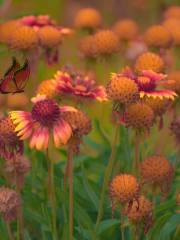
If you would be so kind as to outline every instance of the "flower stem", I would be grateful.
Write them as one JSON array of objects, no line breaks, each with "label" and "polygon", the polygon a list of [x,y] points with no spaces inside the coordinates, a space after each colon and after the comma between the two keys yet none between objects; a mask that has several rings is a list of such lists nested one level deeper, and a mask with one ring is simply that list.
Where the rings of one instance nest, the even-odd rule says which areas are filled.
[{"label": "flower stem", "polygon": [[135,158],[134,167],[134,171],[137,175],[139,174],[140,162],[140,154],[139,156],[140,151],[139,146],[140,148],[139,134],[140,133],[136,132],[135,139]]},{"label": "flower stem", "polygon": [[57,227],[56,218],[57,220],[56,211],[56,198],[55,191],[54,174],[54,165],[52,160],[50,159],[48,149],[47,150],[46,155],[47,153],[48,167],[48,188],[49,200],[51,205],[52,213],[52,228],[53,236],[53,240],[58,240]]},{"label": "flower stem", "polygon": [[14,238],[13,234],[11,230],[11,227],[9,222],[6,222],[6,226],[9,240],[14,240]]},{"label": "flower stem", "polygon": [[105,195],[109,181],[111,176],[114,163],[115,157],[116,148],[118,136],[118,131],[119,127],[118,124],[114,130],[114,135],[112,144],[111,149],[111,154],[109,159],[108,164],[106,167],[105,172],[103,183],[102,189],[100,197],[98,212],[96,223],[95,230],[96,231],[103,216],[103,208],[105,199]]},{"label": "flower stem", "polygon": [[124,222],[123,215],[121,212],[121,223],[120,227],[121,231],[121,240],[125,240],[124,233]]},{"label": "flower stem", "polygon": [[68,149],[68,164],[67,162],[68,166],[68,170],[69,184],[69,240],[73,240],[73,236],[74,220],[74,203],[73,186],[73,149],[71,144],[69,144]]},{"label": "flower stem", "polygon": [[[21,204],[18,208],[17,213],[17,240],[23,240],[24,236],[24,224],[23,213],[22,206]],[[15,172],[16,187],[16,191],[19,195],[20,197],[21,195],[21,189],[18,179],[17,173]]]}]

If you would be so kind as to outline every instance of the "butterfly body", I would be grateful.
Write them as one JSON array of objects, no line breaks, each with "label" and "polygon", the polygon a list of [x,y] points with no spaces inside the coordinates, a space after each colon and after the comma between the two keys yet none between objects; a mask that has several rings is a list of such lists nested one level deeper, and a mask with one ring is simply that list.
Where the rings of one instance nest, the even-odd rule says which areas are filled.
[{"label": "butterfly body", "polygon": [[7,94],[12,93],[12,94],[24,92],[24,90],[25,86],[30,74],[30,70],[29,65],[27,59],[24,63],[22,67],[20,65],[14,56],[12,59],[12,63],[8,70],[5,73],[3,79],[1,79],[0,86],[0,93],[5,94]]}]

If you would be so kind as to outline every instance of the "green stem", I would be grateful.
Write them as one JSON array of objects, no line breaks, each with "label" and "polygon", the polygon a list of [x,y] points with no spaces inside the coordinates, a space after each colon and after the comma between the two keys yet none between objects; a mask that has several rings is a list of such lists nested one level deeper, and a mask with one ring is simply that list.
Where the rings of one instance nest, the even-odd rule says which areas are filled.
[{"label": "green stem", "polygon": [[125,240],[124,233],[124,222],[123,215],[121,212],[121,223],[120,227],[121,231],[121,240]]},{"label": "green stem", "polygon": [[6,222],[6,226],[9,240],[14,240],[14,238],[13,234],[11,230],[11,227],[9,222]]},{"label": "green stem", "polygon": [[139,133],[136,133],[135,138],[135,158],[134,167],[134,171],[137,175],[139,174],[140,162],[140,151],[139,147],[140,148]]},{"label": "green stem", "polygon": [[[17,213],[17,240],[23,240],[24,236],[24,225],[23,212],[21,204],[18,208]],[[21,195],[21,189],[18,179],[17,173],[15,171],[16,190],[17,193],[20,197]]]},{"label": "green stem", "polygon": [[73,240],[73,236],[74,222],[74,203],[73,186],[73,150],[71,144],[69,144],[68,151],[68,168],[69,174],[68,172],[69,182],[69,240]]},{"label": "green stem", "polygon": [[56,211],[56,198],[55,191],[54,174],[54,166],[53,162],[49,157],[48,149],[47,148],[47,152],[48,168],[48,188],[49,200],[51,205],[52,213],[52,228],[53,236],[53,240],[58,240],[57,227],[56,218],[57,220]]},{"label": "green stem", "polygon": [[111,154],[109,159],[108,164],[106,167],[105,172],[103,183],[102,189],[100,197],[98,212],[96,223],[95,230],[96,231],[103,216],[103,210],[105,198],[105,195],[108,185],[112,172],[113,167],[115,159],[116,145],[117,145],[118,133],[119,126],[117,125],[115,129],[114,128],[114,132],[115,130],[113,140],[111,148]]}]

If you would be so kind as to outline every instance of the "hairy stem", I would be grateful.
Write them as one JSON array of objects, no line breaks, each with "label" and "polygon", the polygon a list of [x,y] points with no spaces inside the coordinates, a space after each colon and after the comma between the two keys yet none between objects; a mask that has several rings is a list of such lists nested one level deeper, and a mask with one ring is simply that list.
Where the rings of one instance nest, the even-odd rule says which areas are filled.
[{"label": "hairy stem", "polygon": [[9,222],[6,222],[6,226],[9,240],[15,240],[13,234],[11,230],[11,227]]},{"label": "hairy stem", "polygon": [[106,167],[104,177],[102,189],[100,197],[98,212],[96,223],[95,230],[96,231],[103,216],[103,210],[105,198],[105,195],[108,185],[112,172],[113,166],[114,166],[115,156],[117,142],[118,136],[118,131],[119,127],[118,124],[114,130],[114,133],[113,140],[111,148],[111,154],[109,159],[108,164]]}]

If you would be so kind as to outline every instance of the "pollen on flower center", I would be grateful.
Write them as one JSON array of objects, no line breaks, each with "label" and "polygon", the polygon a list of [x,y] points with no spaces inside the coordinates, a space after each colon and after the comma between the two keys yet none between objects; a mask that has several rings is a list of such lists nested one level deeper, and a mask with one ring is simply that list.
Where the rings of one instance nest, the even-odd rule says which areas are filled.
[{"label": "pollen on flower center", "polygon": [[59,107],[56,102],[52,100],[46,100],[48,99],[37,102],[34,106],[32,110],[32,118],[37,121],[41,123],[42,125],[50,127],[58,120],[60,112]]}]

